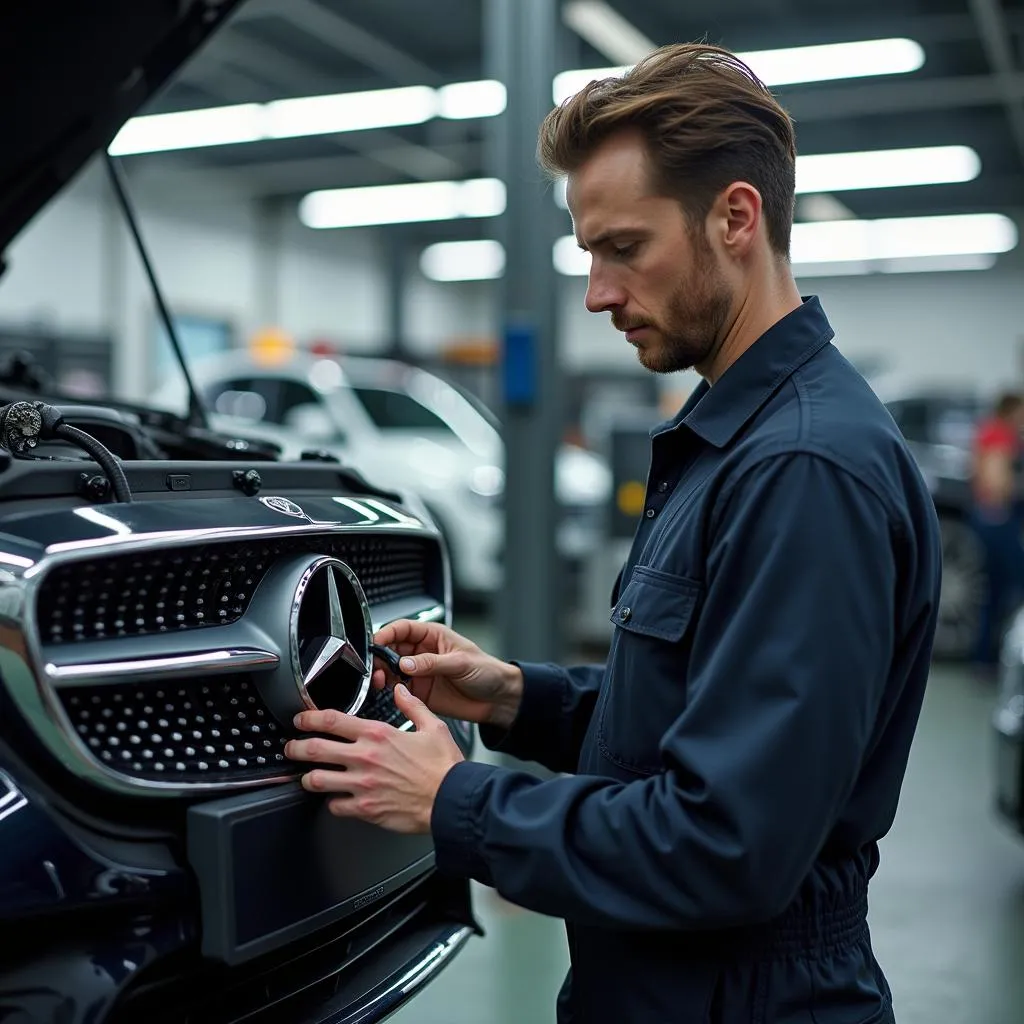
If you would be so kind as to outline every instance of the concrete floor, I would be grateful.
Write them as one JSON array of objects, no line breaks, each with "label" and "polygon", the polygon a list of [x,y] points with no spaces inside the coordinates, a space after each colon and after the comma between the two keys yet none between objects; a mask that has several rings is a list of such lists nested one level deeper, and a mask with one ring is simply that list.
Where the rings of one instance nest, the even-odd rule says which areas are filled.
[{"label": "concrete floor", "polygon": [[[975,682],[962,670],[939,666],[933,674],[895,826],[882,845],[882,866],[872,884],[870,919],[876,951],[893,987],[898,1024],[1020,1024],[1024,1019],[1024,842],[1004,829],[991,810],[991,751],[989,723],[993,689]],[[561,922],[511,907],[486,888],[477,887],[477,909],[488,936],[474,940],[434,984],[392,1020],[398,1024],[547,1024],[554,1020],[554,1000],[568,962]],[[486,648],[490,633],[485,623],[472,621],[456,624]]]}]

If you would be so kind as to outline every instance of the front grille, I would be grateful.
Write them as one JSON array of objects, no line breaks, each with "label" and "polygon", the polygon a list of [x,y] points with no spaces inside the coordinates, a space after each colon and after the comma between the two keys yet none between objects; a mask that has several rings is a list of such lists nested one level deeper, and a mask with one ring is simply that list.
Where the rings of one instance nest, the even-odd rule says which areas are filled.
[{"label": "front grille", "polygon": [[371,606],[393,599],[430,593],[431,541],[422,538],[361,536],[357,537],[310,537],[221,543],[134,554],[107,555],[56,567],[41,582],[36,608],[40,639],[45,644],[61,644],[83,640],[145,635],[233,623],[242,617],[258,584],[277,557],[304,552],[331,555],[349,564],[356,574]]},{"label": "front grille", "polygon": [[[143,686],[133,683],[80,686],[59,691],[59,697],[73,727],[94,758],[115,772],[143,780],[184,784],[250,781],[302,770],[282,754],[288,735],[274,719],[249,676],[239,675],[216,680],[192,679],[161,686]],[[379,720],[398,727],[406,723],[389,690],[371,691],[357,717]]]},{"label": "front grille", "polygon": [[77,687],[58,693],[70,722],[94,758],[116,772],[149,781],[204,783],[275,776],[291,766],[282,753],[286,739],[249,677],[241,675],[219,680],[187,679],[168,686],[141,686],[127,683]]}]

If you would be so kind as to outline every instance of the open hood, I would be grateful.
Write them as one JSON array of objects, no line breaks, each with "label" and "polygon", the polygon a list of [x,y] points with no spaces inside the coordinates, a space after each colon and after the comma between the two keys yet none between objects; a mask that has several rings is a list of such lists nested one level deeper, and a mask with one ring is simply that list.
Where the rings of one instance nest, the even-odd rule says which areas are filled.
[{"label": "open hood", "polygon": [[22,0],[0,4],[0,270],[5,248],[28,223],[96,154],[103,151],[123,124],[161,88],[243,0]]}]

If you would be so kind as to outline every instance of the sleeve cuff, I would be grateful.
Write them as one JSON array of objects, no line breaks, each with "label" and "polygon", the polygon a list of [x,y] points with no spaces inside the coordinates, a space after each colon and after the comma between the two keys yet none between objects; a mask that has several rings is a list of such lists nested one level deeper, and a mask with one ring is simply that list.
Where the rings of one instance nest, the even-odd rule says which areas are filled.
[{"label": "sleeve cuff", "polygon": [[483,724],[477,729],[481,740],[490,750],[510,754],[522,760],[544,763],[562,748],[563,707],[566,684],[564,669],[556,665],[512,661],[523,673],[524,686],[522,699],[516,718],[508,729]]},{"label": "sleeve cuff", "polygon": [[463,761],[452,767],[443,780],[436,796],[431,818],[431,831],[435,848],[435,861],[438,872],[449,876],[471,878],[486,884],[491,884],[489,871],[480,849],[479,809],[485,784],[501,768],[472,761]]}]

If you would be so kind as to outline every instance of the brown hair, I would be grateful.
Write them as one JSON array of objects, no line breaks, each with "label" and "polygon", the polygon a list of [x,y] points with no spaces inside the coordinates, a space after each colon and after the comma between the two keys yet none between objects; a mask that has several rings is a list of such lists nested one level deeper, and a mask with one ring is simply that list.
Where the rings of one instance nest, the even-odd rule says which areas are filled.
[{"label": "brown hair", "polygon": [[623,76],[592,82],[548,114],[539,130],[538,162],[550,175],[559,176],[578,170],[600,144],[621,130],[638,129],[645,139],[659,192],[678,199],[687,215],[697,223],[703,222],[720,192],[735,181],[744,180],[760,191],[770,246],[778,253],[788,258],[795,199],[795,143],[793,125],[787,113],[747,65],[728,50],[708,44],[692,43],[661,47]]},{"label": "brown hair", "polygon": [[995,414],[998,418],[1005,418],[1012,415],[1018,411],[1024,403],[1024,397],[1019,392],[1011,391],[1000,393],[997,399],[994,410]]}]

